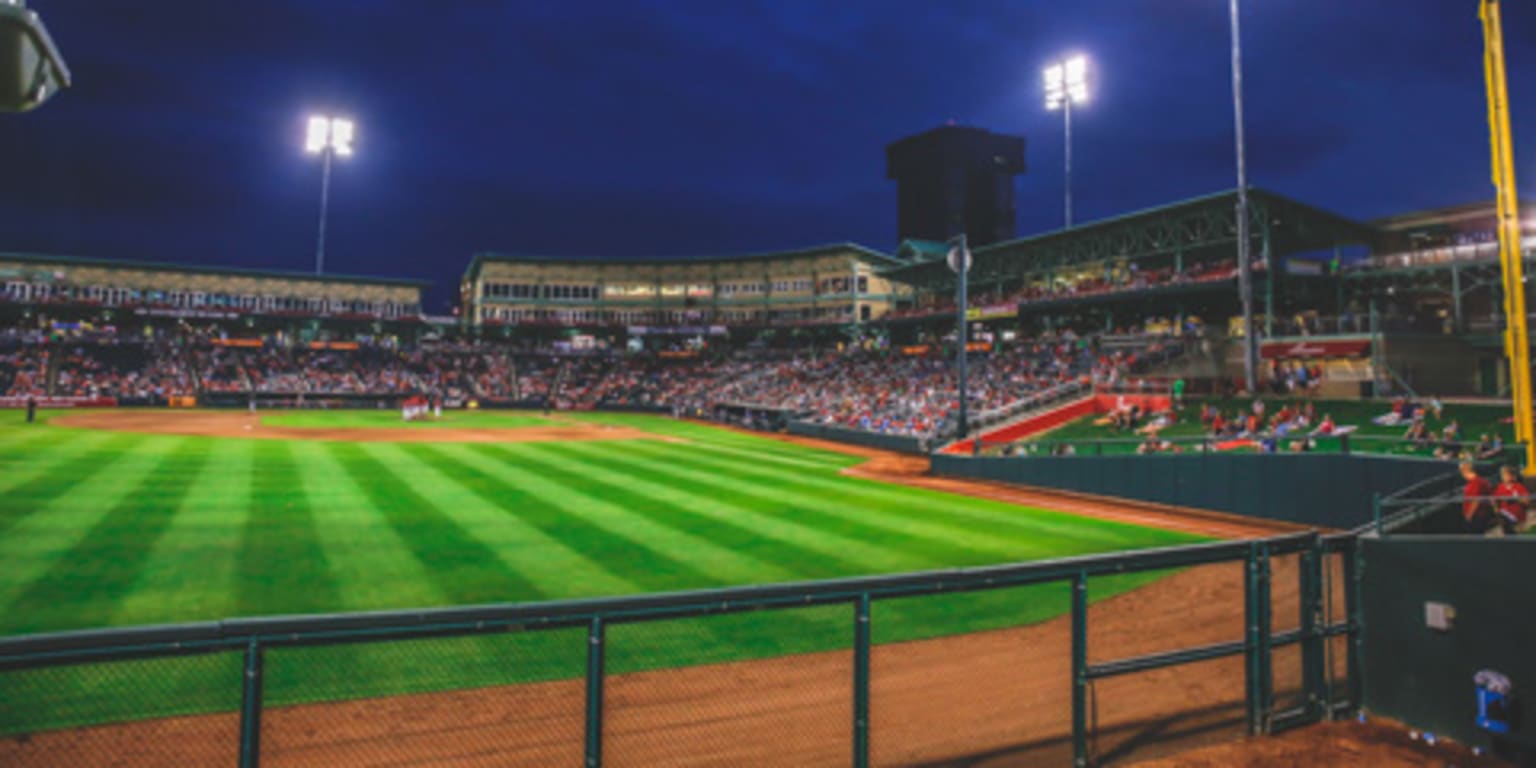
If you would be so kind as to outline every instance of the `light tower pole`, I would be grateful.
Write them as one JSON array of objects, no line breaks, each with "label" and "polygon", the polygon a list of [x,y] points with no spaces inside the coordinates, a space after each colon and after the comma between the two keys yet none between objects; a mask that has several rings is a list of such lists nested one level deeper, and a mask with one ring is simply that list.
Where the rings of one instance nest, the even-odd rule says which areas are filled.
[{"label": "light tower pole", "polygon": [[1064,124],[1064,216],[1065,228],[1071,228],[1073,221],[1072,188],[1072,141],[1071,120],[1073,103],[1086,103],[1090,95],[1087,82],[1088,62],[1084,55],[1072,55],[1061,62],[1048,65],[1043,71],[1046,109],[1050,111],[1062,109]]},{"label": "light tower pole", "polygon": [[305,149],[307,154],[319,154],[322,159],[322,178],[319,223],[315,262],[316,275],[323,274],[331,165],[335,156],[347,157],[353,154],[352,144],[355,133],[355,124],[350,120],[324,116],[311,116],[308,121]]},{"label": "light tower pole", "polygon": [[969,430],[967,372],[968,342],[968,273],[971,263],[971,254],[968,248],[966,233],[962,232],[951,240],[951,247],[947,255],[947,263],[957,275],[956,292],[957,348],[956,352],[958,409],[957,439],[965,439]]},{"label": "light tower pole", "polygon": [[[1234,104],[1235,144],[1237,184],[1236,226],[1239,287],[1243,318],[1244,347],[1243,351],[1245,384],[1249,394],[1257,394],[1257,357],[1258,343],[1255,335],[1249,218],[1244,128],[1241,53],[1239,15],[1239,0],[1228,0],[1231,31],[1232,85]],[[1268,274],[1267,279],[1274,280],[1274,274]]]}]

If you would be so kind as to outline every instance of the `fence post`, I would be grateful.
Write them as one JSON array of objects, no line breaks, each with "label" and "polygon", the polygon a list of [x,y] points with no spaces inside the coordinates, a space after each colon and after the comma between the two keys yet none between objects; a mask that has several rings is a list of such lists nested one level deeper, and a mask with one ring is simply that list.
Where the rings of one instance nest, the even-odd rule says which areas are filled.
[{"label": "fence post", "polygon": [[596,768],[601,765],[605,652],[605,625],[602,617],[594,617],[589,626],[586,687],[585,756],[586,768]]},{"label": "fence post", "polygon": [[1258,660],[1259,643],[1258,638],[1258,594],[1260,582],[1259,575],[1258,546],[1255,542],[1249,546],[1244,569],[1244,612],[1245,705],[1249,734],[1259,734],[1259,678],[1261,673]]},{"label": "fence post", "polygon": [[853,764],[855,768],[865,768],[869,763],[869,728],[871,632],[871,601],[869,593],[861,593],[855,604],[854,644],[853,739]]},{"label": "fence post", "polygon": [[1258,706],[1260,733],[1269,733],[1271,729],[1271,719],[1273,707],[1272,645],[1272,609],[1271,566],[1268,543],[1260,543],[1258,554],[1258,586],[1257,597],[1258,641],[1259,645],[1257,654],[1259,667],[1258,688]]},{"label": "fence post", "polygon": [[1309,719],[1321,720],[1326,708],[1325,682],[1323,678],[1323,654],[1325,639],[1319,629],[1319,621],[1322,605],[1321,596],[1322,566],[1325,561],[1319,541],[1301,553],[1299,566],[1300,624],[1302,635],[1302,670],[1305,699],[1305,710]]},{"label": "fence post", "polygon": [[1080,572],[1073,577],[1071,600],[1072,628],[1071,632],[1072,676],[1072,730],[1074,766],[1084,768],[1088,765],[1087,702],[1086,698],[1087,676],[1087,578],[1085,572]]},{"label": "fence post", "polygon": [[1359,591],[1364,567],[1360,544],[1361,540],[1357,537],[1351,541],[1344,551],[1345,605],[1346,621],[1350,627],[1349,641],[1346,645],[1346,685],[1352,709],[1358,710],[1363,707],[1363,683],[1360,659],[1363,646],[1363,629],[1360,612],[1361,604]]},{"label": "fence post", "polygon": [[264,648],[253,638],[245,650],[240,730],[239,768],[257,768],[260,760],[260,740],[264,667]]}]

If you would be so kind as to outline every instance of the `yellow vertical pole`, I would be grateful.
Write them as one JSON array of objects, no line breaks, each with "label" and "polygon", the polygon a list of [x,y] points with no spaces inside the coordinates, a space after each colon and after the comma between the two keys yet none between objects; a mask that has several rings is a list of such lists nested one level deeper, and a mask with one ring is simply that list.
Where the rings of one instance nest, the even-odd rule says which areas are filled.
[{"label": "yellow vertical pole", "polygon": [[1527,473],[1536,473],[1536,443],[1533,439],[1532,387],[1519,210],[1514,167],[1499,0],[1481,0],[1479,16],[1482,21],[1485,40],[1484,64],[1489,113],[1493,182],[1497,191],[1497,221],[1507,330],[1504,337],[1506,352],[1509,361],[1516,439],[1525,443]]}]

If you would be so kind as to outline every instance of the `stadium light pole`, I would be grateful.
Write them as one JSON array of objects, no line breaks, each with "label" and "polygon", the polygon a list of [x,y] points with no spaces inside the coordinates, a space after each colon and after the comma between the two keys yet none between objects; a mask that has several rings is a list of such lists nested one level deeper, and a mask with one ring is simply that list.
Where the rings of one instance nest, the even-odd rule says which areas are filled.
[{"label": "stadium light pole", "polygon": [[1060,62],[1050,64],[1043,71],[1046,110],[1051,111],[1061,110],[1063,114],[1065,156],[1064,212],[1065,228],[1071,228],[1073,220],[1072,199],[1072,148],[1071,117],[1073,103],[1080,104],[1088,102],[1089,92],[1087,81],[1088,61],[1084,55],[1073,55]]},{"label": "stadium light pole", "polygon": [[946,256],[947,265],[957,274],[956,294],[957,314],[957,382],[958,410],[957,439],[965,439],[969,430],[967,372],[968,340],[968,273],[972,260],[968,246],[966,233],[962,232],[951,240],[951,247]]},{"label": "stadium light pole", "polygon": [[323,274],[330,174],[333,158],[337,156],[346,157],[353,155],[352,143],[355,133],[355,124],[347,119],[316,115],[309,117],[305,148],[306,153],[320,155],[322,159],[322,180],[319,223],[315,267],[316,275]]},{"label": "stadium light pole", "polygon": [[1249,215],[1244,128],[1241,55],[1239,16],[1239,0],[1229,0],[1231,35],[1232,85],[1234,109],[1236,169],[1237,183],[1236,224],[1239,287],[1243,318],[1244,345],[1243,356],[1246,388],[1250,394],[1257,395],[1257,340],[1254,333],[1253,296],[1249,226]]}]

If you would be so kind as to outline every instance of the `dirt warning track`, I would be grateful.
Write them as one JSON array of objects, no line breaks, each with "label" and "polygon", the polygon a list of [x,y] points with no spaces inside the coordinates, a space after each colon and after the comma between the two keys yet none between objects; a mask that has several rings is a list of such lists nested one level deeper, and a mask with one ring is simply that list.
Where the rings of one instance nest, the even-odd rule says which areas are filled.
[{"label": "dirt warning track", "polygon": [[141,433],[255,439],[311,440],[365,442],[538,442],[647,439],[669,441],[673,438],[628,427],[567,421],[557,426],[531,426],[507,428],[398,427],[321,428],[277,426],[262,423],[260,415],[238,412],[146,410],[73,412],[50,420],[57,426]]}]

